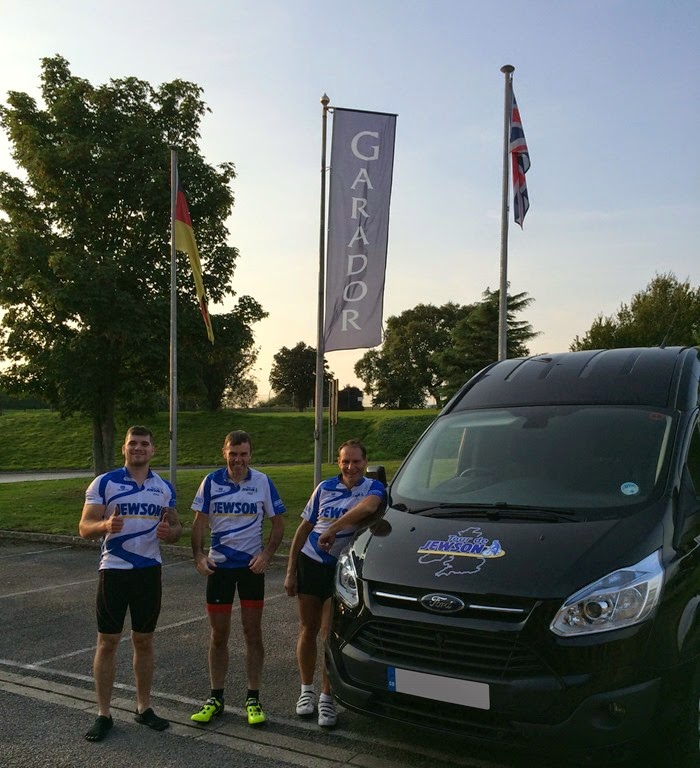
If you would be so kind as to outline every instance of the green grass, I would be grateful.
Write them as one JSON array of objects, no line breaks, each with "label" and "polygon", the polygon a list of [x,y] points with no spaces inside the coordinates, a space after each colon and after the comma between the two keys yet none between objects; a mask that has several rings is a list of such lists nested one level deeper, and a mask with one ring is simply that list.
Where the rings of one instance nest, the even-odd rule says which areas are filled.
[{"label": "green grass", "polygon": [[[89,483],[89,477],[63,480],[29,481],[0,484],[0,529],[5,530],[76,536],[86,488]],[[298,523],[299,516],[313,488],[313,464],[260,467],[274,482],[287,508],[285,539],[290,539]],[[189,534],[193,515],[190,506],[198,486],[207,470],[177,470],[177,503],[179,515],[185,529],[179,545],[189,546]],[[389,460],[382,462],[386,468],[388,478],[392,477],[399,465],[400,460]],[[323,464],[323,477],[328,477],[337,472],[337,465]],[[263,538],[267,540],[267,529]]]},{"label": "green grass", "polygon": [[[225,434],[234,429],[246,429],[252,436],[254,464],[293,464],[314,463],[314,413],[224,410],[216,413],[184,412],[178,414],[178,466],[211,466],[221,462],[221,448]],[[0,471],[77,469],[87,470],[91,469],[92,429],[89,419],[78,416],[62,419],[53,411],[6,411],[0,414]],[[382,460],[403,458],[417,438],[436,416],[436,410],[398,411],[381,411],[369,410],[362,412],[341,412],[335,434],[335,445],[354,437],[360,438],[366,445],[371,463]],[[169,465],[168,413],[160,413],[144,422],[154,433],[156,452],[153,463],[156,467]],[[123,418],[118,421],[115,442],[114,466],[121,465],[120,448],[126,429],[135,422]],[[327,439],[327,424],[322,438],[325,446]],[[328,458],[324,447],[323,458]]]},{"label": "green grass", "polygon": [[[253,466],[265,471],[273,480],[288,510],[287,538],[291,536],[303,508],[313,488],[314,414],[281,412],[232,410],[215,413],[185,412],[178,415],[178,458],[177,485],[178,510],[186,529],[181,543],[187,544],[192,516],[190,505],[206,470],[183,468],[222,466],[221,449],[226,432],[242,428],[250,433],[253,441]],[[53,411],[6,411],[0,414],[0,471],[91,470],[92,429],[88,419],[79,416],[62,419]],[[88,478],[0,484],[0,530],[76,535]],[[335,432],[335,446],[352,437],[359,437],[366,444],[370,464],[384,463],[390,478],[411,446],[436,415],[434,410],[415,411],[383,411],[341,412]],[[168,413],[161,413],[144,423],[154,431],[156,454],[151,465],[157,468],[169,466]],[[123,419],[117,425],[114,466],[121,466],[123,461],[119,451],[126,430],[134,421]],[[336,465],[324,464],[322,473],[325,478],[337,472]],[[327,450],[324,446],[322,458],[327,459]],[[327,443],[327,426],[322,442]]]}]

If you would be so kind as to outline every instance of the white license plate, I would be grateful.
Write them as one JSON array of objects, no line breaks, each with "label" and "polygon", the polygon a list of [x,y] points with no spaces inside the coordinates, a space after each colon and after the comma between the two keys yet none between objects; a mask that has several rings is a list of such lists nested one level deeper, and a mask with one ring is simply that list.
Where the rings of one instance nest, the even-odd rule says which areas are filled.
[{"label": "white license plate", "polygon": [[452,703],[482,709],[490,709],[490,690],[488,684],[471,681],[428,674],[392,667],[387,667],[387,681],[389,690],[421,697],[433,700]]}]

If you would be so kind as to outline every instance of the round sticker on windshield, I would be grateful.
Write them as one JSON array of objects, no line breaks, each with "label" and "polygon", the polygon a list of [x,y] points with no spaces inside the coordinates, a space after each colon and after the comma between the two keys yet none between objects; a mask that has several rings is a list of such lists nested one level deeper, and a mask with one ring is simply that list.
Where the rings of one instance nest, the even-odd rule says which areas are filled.
[{"label": "round sticker on windshield", "polygon": [[632,482],[626,482],[621,485],[620,489],[623,494],[629,496],[635,495],[639,493],[639,487],[636,483]]}]

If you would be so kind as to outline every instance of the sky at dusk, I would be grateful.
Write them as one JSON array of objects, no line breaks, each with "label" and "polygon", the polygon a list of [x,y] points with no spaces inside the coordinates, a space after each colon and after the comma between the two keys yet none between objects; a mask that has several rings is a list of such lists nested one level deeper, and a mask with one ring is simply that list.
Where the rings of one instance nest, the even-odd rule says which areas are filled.
[{"label": "sky at dusk", "polygon": [[[577,335],[583,336],[598,314],[610,315],[661,272],[700,284],[700,164],[695,144],[700,120],[700,4],[695,0],[545,0],[488,2],[467,0],[227,0],[120,2],[0,0],[0,101],[13,89],[39,96],[40,58],[60,54],[69,61],[72,73],[96,85],[131,75],[157,85],[178,78],[198,83],[211,112],[204,118],[200,146],[207,163],[234,162],[238,176],[233,183],[236,203],[229,220],[230,242],[241,251],[232,282],[237,293],[254,296],[270,315],[254,327],[259,356],[255,372],[262,400],[269,395],[268,375],[274,353],[302,341],[316,347],[322,93],[327,93],[333,106],[398,114],[383,318],[424,303],[473,303],[499,284],[504,79],[500,66],[514,65],[514,86],[532,163],[527,179],[531,207],[522,230],[510,222],[508,274],[512,293],[527,292],[535,301],[522,315],[540,334],[530,346],[533,353],[565,351]],[[327,353],[328,364],[343,385],[361,385],[352,368],[366,350]],[[5,135],[0,136],[0,169],[15,172]]]}]

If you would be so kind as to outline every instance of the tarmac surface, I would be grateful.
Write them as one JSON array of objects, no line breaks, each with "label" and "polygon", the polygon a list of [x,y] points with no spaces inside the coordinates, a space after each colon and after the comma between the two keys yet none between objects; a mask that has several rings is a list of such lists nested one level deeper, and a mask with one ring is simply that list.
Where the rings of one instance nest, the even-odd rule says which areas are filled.
[{"label": "tarmac surface", "polygon": [[97,546],[69,537],[27,536],[0,532],[0,767],[11,768],[46,766],[53,768],[118,768],[139,763],[150,768],[189,768],[196,765],[278,768],[282,766],[388,768],[433,768],[437,766],[461,766],[465,768],[506,768],[536,764],[486,754],[453,738],[340,710],[339,727],[329,731],[296,716],[294,709],[299,686],[294,650],[297,631],[296,601],[287,597],[282,586],[286,564],[282,559],[273,562],[267,574],[264,626],[266,657],[261,699],[269,722],[257,729],[247,726],[241,705],[246,694],[238,606],[234,608],[225,713],[207,726],[194,725],[189,718],[209,694],[207,663],[208,626],[204,606],[205,579],[196,572],[186,551],[164,548],[163,605],[155,640],[156,663],[151,702],[156,712],[171,721],[171,727],[160,734],[134,722],[134,694],[128,621],[118,654],[112,714],[116,725],[104,741],[93,745],[83,739],[96,714],[91,666],[95,647],[94,599],[97,580]]},{"label": "tarmac surface", "polygon": [[66,479],[80,477],[94,477],[94,472],[90,471],[82,471],[66,470],[68,471],[42,472],[34,471],[12,472],[0,472],[0,483],[6,483],[26,481],[33,481],[59,479]]},{"label": "tarmac surface", "polygon": [[[6,483],[28,481],[38,481],[77,478],[83,477],[86,478],[93,478],[96,474],[90,470],[39,471],[32,470],[17,472],[0,472],[0,483]],[[167,478],[169,471],[169,467],[153,467],[153,470]],[[200,469],[208,472],[218,467],[201,467],[179,467],[176,469]]]}]

